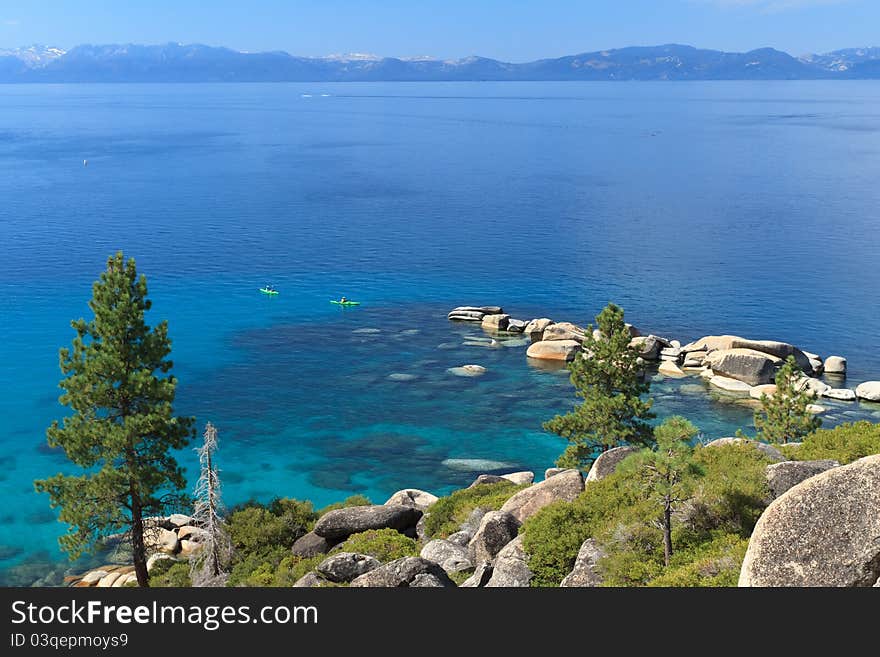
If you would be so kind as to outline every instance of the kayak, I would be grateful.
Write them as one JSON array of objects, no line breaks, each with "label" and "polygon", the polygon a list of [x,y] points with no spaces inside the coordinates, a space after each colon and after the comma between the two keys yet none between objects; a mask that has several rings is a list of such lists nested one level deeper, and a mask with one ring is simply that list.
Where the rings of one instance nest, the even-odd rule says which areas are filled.
[{"label": "kayak", "polygon": [[330,303],[342,306],[356,306],[360,305],[361,302],[353,301],[346,301],[344,302],[336,300],[331,300]]},{"label": "kayak", "polygon": [[260,292],[264,294],[271,295],[277,295],[280,293],[276,290],[270,290],[266,288],[260,288]]}]

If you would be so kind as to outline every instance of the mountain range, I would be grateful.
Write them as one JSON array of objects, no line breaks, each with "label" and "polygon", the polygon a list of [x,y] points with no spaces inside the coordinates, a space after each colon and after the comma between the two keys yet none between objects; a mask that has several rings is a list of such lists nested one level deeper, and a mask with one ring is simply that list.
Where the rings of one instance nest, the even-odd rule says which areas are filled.
[{"label": "mountain range", "polygon": [[171,43],[162,45],[81,45],[68,50],[36,45],[24,48],[0,49],[0,83],[50,82],[55,83],[99,82],[287,82],[390,81],[641,80],[781,80],[810,79],[880,79],[880,47],[855,48],[798,57],[768,47],[743,53],[717,51],[673,44],[612,49],[522,63],[510,63],[477,56],[447,61],[430,57],[398,58],[359,54],[322,57],[300,57],[281,51],[251,53],[204,45]]}]

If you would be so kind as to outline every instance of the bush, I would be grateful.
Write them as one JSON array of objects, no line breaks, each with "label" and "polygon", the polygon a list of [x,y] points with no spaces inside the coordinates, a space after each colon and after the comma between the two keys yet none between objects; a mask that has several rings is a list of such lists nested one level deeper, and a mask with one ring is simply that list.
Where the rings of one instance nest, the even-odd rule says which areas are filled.
[{"label": "bush", "polygon": [[390,528],[371,530],[355,534],[349,537],[342,546],[342,551],[370,555],[384,563],[403,557],[419,555],[419,548],[416,541]]},{"label": "bush", "polygon": [[340,502],[333,503],[321,509],[317,513],[318,517],[322,516],[330,511],[349,507],[371,505],[372,503],[368,497],[358,494],[349,497]]},{"label": "bush", "polygon": [[518,486],[510,482],[505,481],[489,484],[482,484],[468,488],[454,491],[451,495],[441,498],[431,506],[425,520],[425,533],[432,538],[444,538],[459,530],[460,526],[476,508],[482,508],[488,510],[498,510],[512,495],[528,486],[527,484]]},{"label": "bush", "polygon": [[729,534],[719,534],[715,539],[695,549],[676,555],[670,568],[665,572],[650,581],[648,585],[654,587],[729,587],[737,585],[742,562],[748,546],[748,539]]},{"label": "bush", "polygon": [[789,446],[783,448],[785,455],[794,460],[808,460],[833,459],[843,464],[847,464],[866,456],[880,453],[880,424],[862,420],[853,424],[847,422],[832,429],[821,429],[807,436],[800,446]]},{"label": "bush", "polygon": [[171,559],[161,559],[155,563],[149,574],[149,583],[151,587],[191,587],[190,568],[188,561],[178,561]]}]

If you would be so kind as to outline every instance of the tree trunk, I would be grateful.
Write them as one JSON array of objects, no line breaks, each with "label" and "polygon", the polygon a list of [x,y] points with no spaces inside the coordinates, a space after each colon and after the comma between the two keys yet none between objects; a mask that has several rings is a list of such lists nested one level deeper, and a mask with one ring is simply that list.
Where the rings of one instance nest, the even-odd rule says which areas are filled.
[{"label": "tree trunk", "polygon": [[131,491],[131,511],[132,515],[131,542],[133,557],[133,562],[139,587],[149,587],[149,579],[146,562],[146,551],[144,537],[144,527],[141,503],[138,495],[132,486]]},{"label": "tree trunk", "polygon": [[671,523],[671,504],[667,501],[664,506],[664,560],[666,568],[670,565],[670,561],[672,554]]}]

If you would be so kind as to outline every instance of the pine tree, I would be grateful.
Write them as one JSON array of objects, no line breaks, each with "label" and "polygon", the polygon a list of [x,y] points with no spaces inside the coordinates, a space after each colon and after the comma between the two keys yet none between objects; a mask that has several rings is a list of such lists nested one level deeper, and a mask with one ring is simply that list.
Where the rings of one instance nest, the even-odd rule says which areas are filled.
[{"label": "pine tree", "polygon": [[672,516],[678,504],[690,498],[693,492],[695,477],[701,474],[701,470],[692,459],[693,451],[689,441],[698,434],[698,429],[684,417],[672,416],[654,429],[656,448],[652,450],[644,450],[624,463],[624,471],[630,474],[630,481],[636,482],[644,491],[648,499],[659,508],[664,540],[664,563],[668,567],[673,553],[672,532]]},{"label": "pine tree", "polygon": [[220,514],[222,507],[219,474],[213,459],[217,446],[217,429],[209,422],[205,428],[203,446],[197,449],[199,457],[201,474],[195,488],[195,498],[193,522],[202,529],[201,551],[190,560],[190,572],[192,584],[197,587],[224,586],[228,575],[226,568],[232,555],[232,544]]},{"label": "pine tree", "polygon": [[184,447],[192,437],[193,418],[177,417],[172,413],[177,381],[171,373],[170,342],[165,321],[152,328],[145,323],[145,313],[151,308],[145,275],[138,275],[133,258],[126,262],[121,251],[107,260],[107,269],[93,285],[93,296],[88,305],[95,315],[89,322],[79,318],[71,323],[76,333],[71,349],[60,349],[60,367],[64,377],[58,386],[64,391],[58,400],[73,411],[61,424],[55,420],[47,431],[48,445],[62,448],[72,463],[86,471],[78,475],[59,474],[34,483],[37,491],[49,493],[52,508],[61,507],[59,519],[69,525],[68,533],[60,538],[61,547],[73,558],[94,550],[106,535],[124,531],[130,543],[138,585],[149,586],[146,564],[147,541],[156,529],[147,519],[162,514],[179,499],[176,495],[185,483],[182,471],[169,451]]},{"label": "pine tree", "polygon": [[570,444],[556,463],[561,467],[573,467],[587,469],[599,452],[624,444],[649,445],[653,442],[651,427],[644,421],[654,417],[650,410],[653,401],[640,398],[649,392],[649,383],[645,381],[638,361],[639,349],[631,344],[631,335],[625,323],[623,310],[613,304],[608,304],[596,318],[600,335],[594,335],[592,324],[587,330],[583,344],[584,353],[570,363],[571,380],[582,403],[569,413],[557,416],[544,424],[544,428],[567,439]]},{"label": "pine tree", "polygon": [[821,427],[821,420],[806,409],[813,399],[810,393],[800,389],[799,383],[802,377],[802,373],[793,356],[789,356],[775,376],[776,390],[771,396],[761,395],[761,409],[755,413],[754,420],[759,438],[769,443],[786,443],[799,440]]}]

